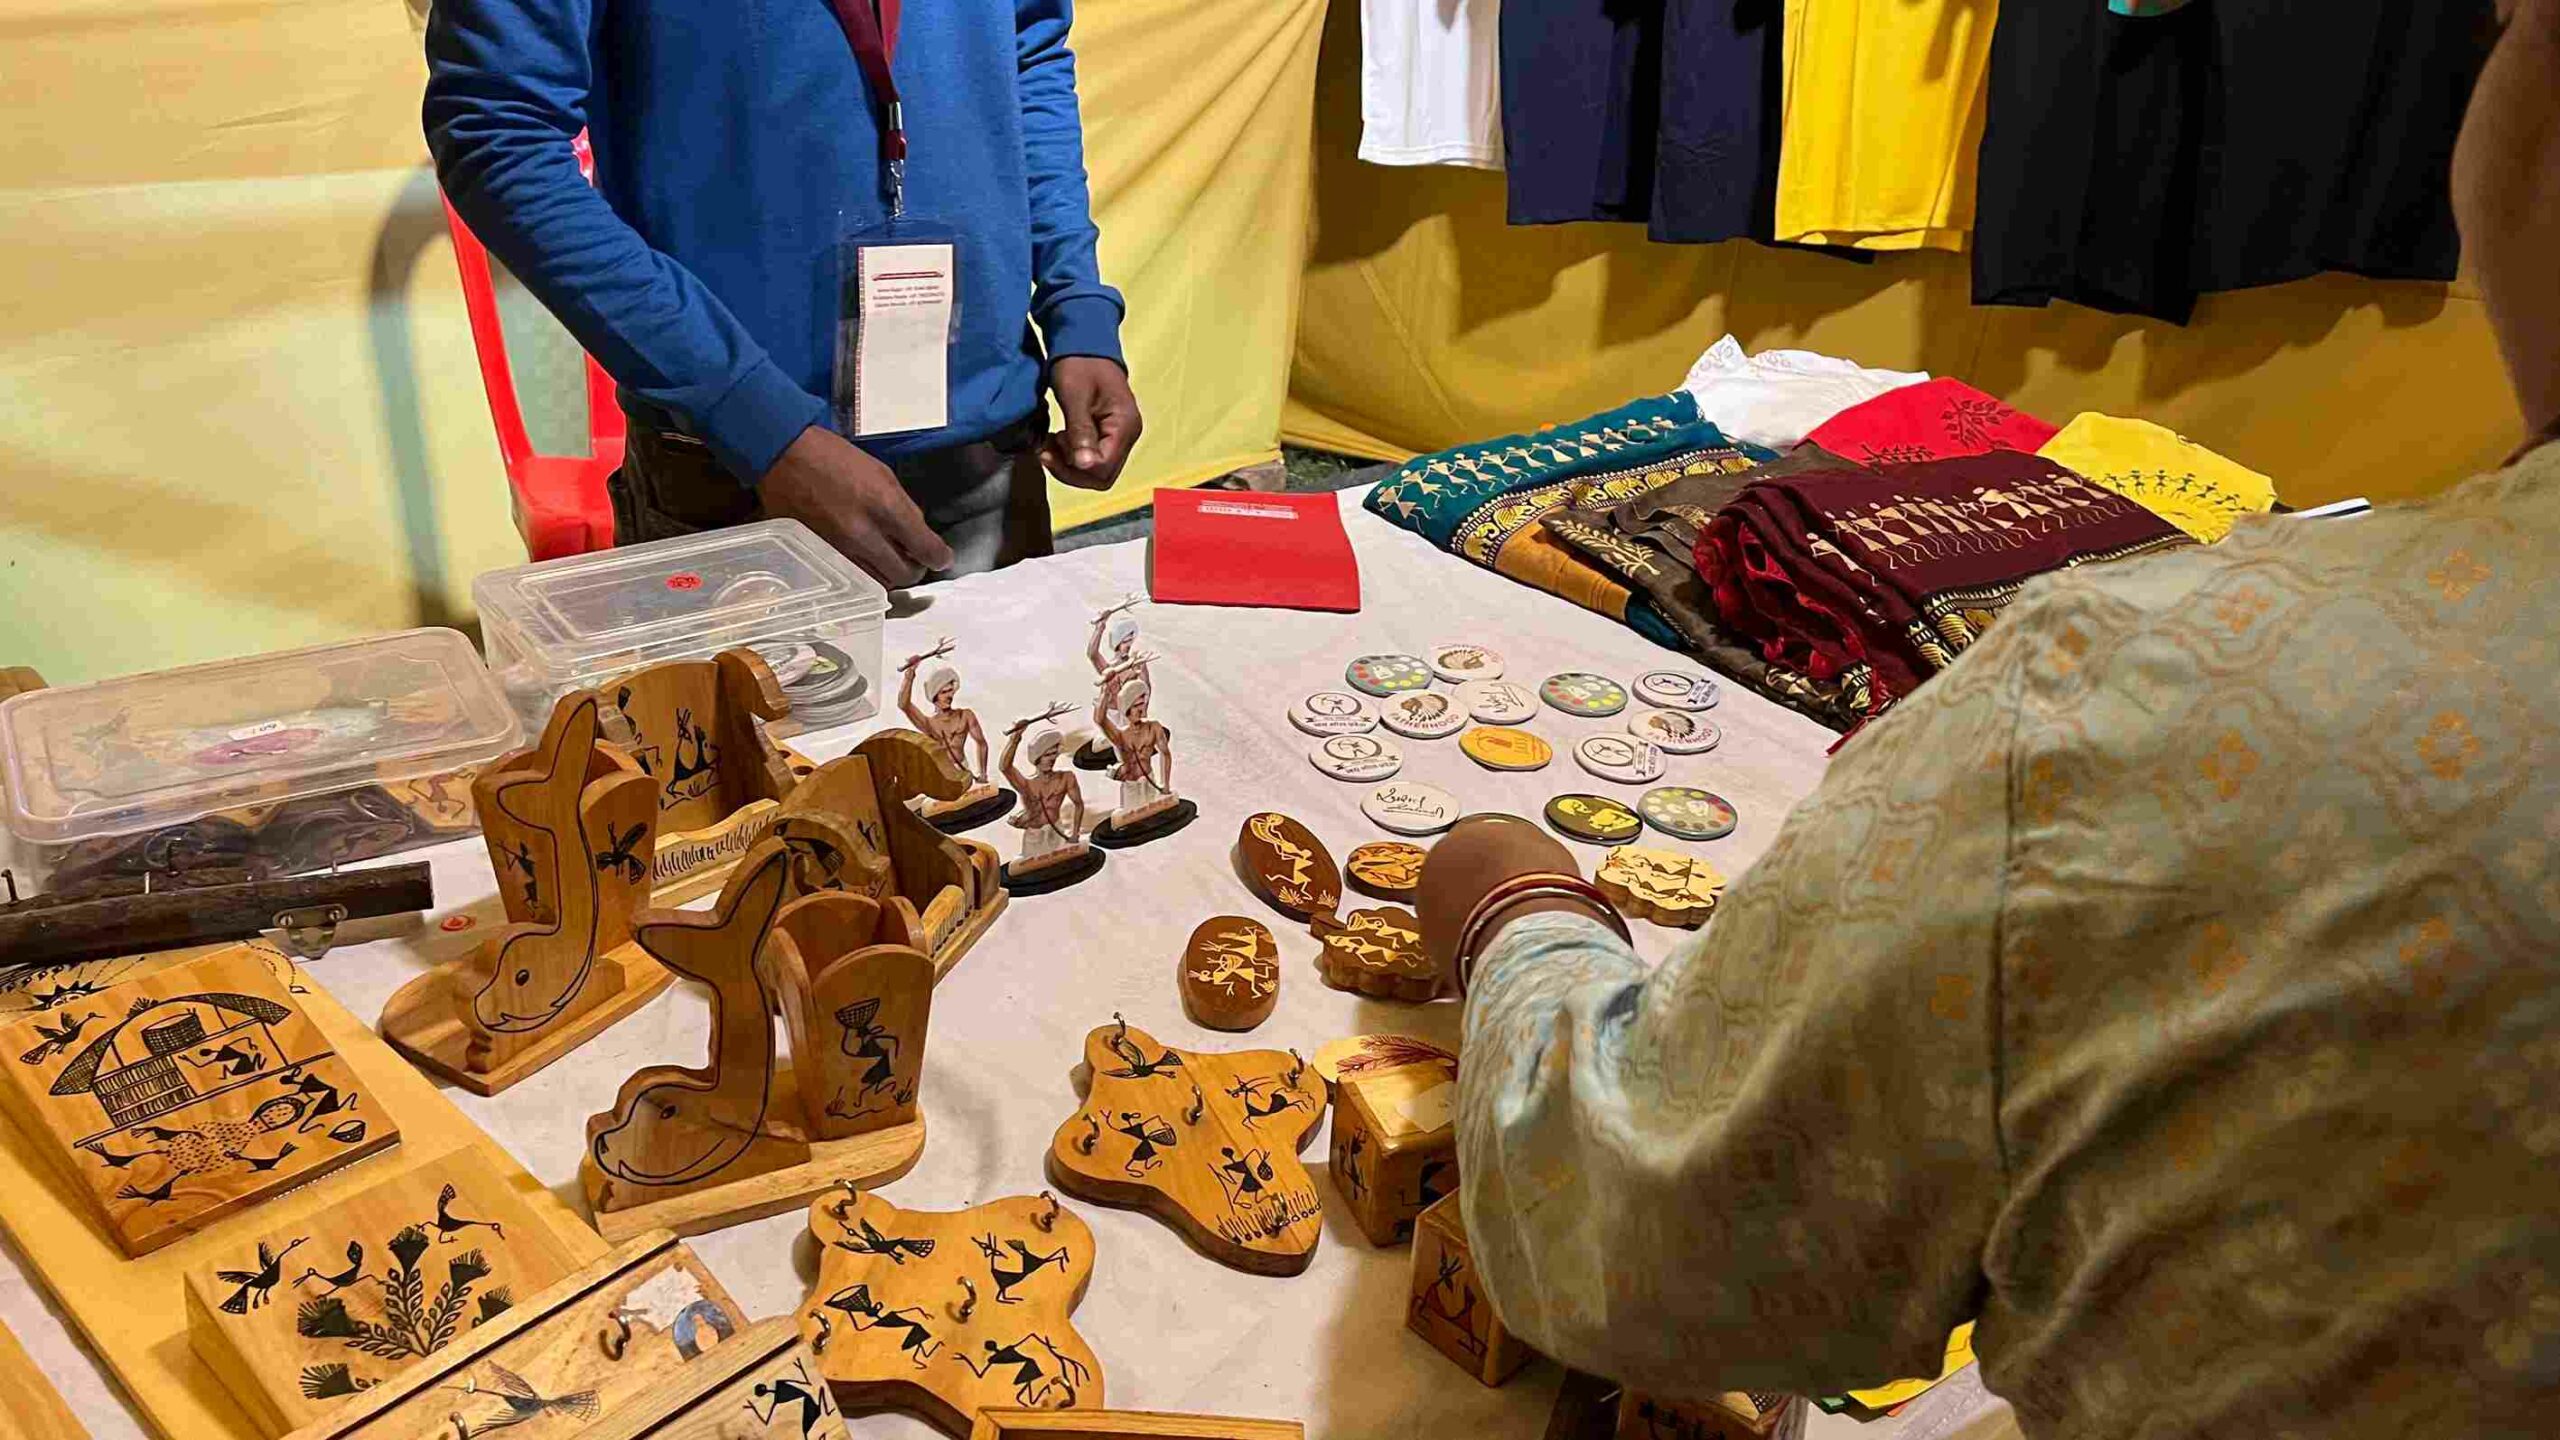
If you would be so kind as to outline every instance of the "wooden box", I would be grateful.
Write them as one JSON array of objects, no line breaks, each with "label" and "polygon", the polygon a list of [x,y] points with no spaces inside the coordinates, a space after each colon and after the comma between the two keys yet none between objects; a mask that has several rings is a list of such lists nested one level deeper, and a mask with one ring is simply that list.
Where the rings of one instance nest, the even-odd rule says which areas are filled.
[{"label": "wooden box", "polygon": [[1671,1402],[1629,1391],[1620,1396],[1615,1440],[1770,1440],[1798,1402],[1783,1394],[1730,1392],[1712,1401]]},{"label": "wooden box", "polygon": [[1428,1206],[1415,1221],[1407,1326],[1486,1386],[1499,1386],[1522,1367],[1533,1353],[1507,1330],[1475,1272],[1458,1197],[1453,1193]]},{"label": "wooden box", "polygon": [[1456,1094],[1454,1071],[1444,1065],[1426,1064],[1344,1075],[1333,1090],[1337,1114],[1332,1129],[1330,1170],[1361,1229],[1374,1244],[1385,1246],[1411,1239],[1415,1218],[1433,1202],[1456,1191],[1458,1178],[1453,1110]]},{"label": "wooden box", "polygon": [[1299,1422],[1157,1412],[1091,1410],[1063,1412],[1016,1408],[993,1408],[980,1411],[968,1440],[1112,1440],[1303,1440],[1305,1429]]},{"label": "wooden box", "polygon": [[792,1318],[776,1317],[754,1323],[734,1339],[679,1367],[593,1424],[577,1432],[580,1440],[847,1440],[847,1427]]},{"label": "wooden box", "polygon": [[244,944],[19,1019],[0,1030],[0,1101],[127,1255],[142,1255],[395,1143],[398,1128],[364,1099],[351,1071],[299,1009],[285,968],[271,964],[272,952]]},{"label": "wooden box", "polygon": [[199,1254],[185,1281],[190,1345],[266,1433],[279,1435],[324,1416],[342,1397],[362,1391],[445,1348],[576,1268],[577,1259],[476,1149],[461,1149],[352,1195],[325,1212],[255,1235],[244,1235]]}]

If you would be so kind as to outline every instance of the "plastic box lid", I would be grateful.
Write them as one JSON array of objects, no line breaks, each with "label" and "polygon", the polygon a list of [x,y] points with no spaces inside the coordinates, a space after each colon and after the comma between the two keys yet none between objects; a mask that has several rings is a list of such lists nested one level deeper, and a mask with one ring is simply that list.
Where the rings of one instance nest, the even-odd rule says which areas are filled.
[{"label": "plastic box lid", "polygon": [[524,663],[554,681],[704,654],[818,624],[877,622],[888,610],[886,589],[795,520],[775,520],[484,573],[474,581],[473,594],[493,658],[505,653],[509,667]]},{"label": "plastic box lid", "polygon": [[19,694],[0,703],[0,777],[6,780],[8,829],[25,842],[55,844],[146,831],[245,805],[279,803],[383,781],[413,780],[493,760],[522,744],[522,726],[465,635],[449,629],[426,629]]}]

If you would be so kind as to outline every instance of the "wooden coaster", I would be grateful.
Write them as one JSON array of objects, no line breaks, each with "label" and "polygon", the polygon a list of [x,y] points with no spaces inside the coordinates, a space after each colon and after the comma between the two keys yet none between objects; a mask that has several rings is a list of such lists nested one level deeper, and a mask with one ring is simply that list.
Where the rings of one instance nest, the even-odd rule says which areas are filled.
[{"label": "wooden coaster", "polygon": [[1615,845],[1632,840],[1642,833],[1643,822],[1636,812],[1617,800],[1589,793],[1573,793],[1553,797],[1544,808],[1545,819],[1554,828],[1571,838],[1588,842]]},{"label": "wooden coaster", "polygon": [[1634,694],[1649,705],[1684,711],[1701,711],[1712,708],[1720,701],[1720,688],[1714,679],[1695,672],[1667,669],[1647,671],[1638,676],[1633,687]]},{"label": "wooden coaster", "polygon": [[1690,787],[1666,786],[1647,791],[1639,800],[1636,808],[1646,823],[1677,838],[1700,841],[1722,838],[1735,830],[1739,818],[1733,806],[1717,794]]},{"label": "wooden coaster", "polygon": [[1412,836],[1435,834],[1450,828],[1461,815],[1458,801],[1450,793],[1438,787],[1414,781],[1391,780],[1375,788],[1363,801],[1362,812],[1374,823],[1394,833]]},{"label": "wooden coaster", "polygon": [[1364,694],[1380,697],[1429,689],[1434,677],[1427,663],[1418,657],[1395,654],[1379,654],[1356,658],[1346,669],[1346,682]]},{"label": "wooden coaster", "polygon": [[1433,648],[1427,655],[1427,662],[1437,679],[1454,684],[1500,678],[1504,672],[1504,661],[1500,654],[1486,647],[1472,644],[1444,644]]},{"label": "wooden coaster", "polygon": [[1719,901],[1726,881],[1711,863],[1666,849],[1623,845],[1612,850],[1596,874],[1595,883],[1626,916],[1678,928],[1697,928],[1705,923]]},{"label": "wooden coaster", "polygon": [[1330,913],[1340,905],[1341,879],[1337,865],[1324,846],[1302,823],[1274,811],[1250,815],[1241,828],[1237,848],[1238,870],[1255,894],[1285,915],[1303,923],[1319,913]]},{"label": "wooden coaster", "polygon": [[1266,1020],[1275,1006],[1280,980],[1277,943],[1269,929],[1258,921],[1246,917],[1220,916],[1204,922],[1191,934],[1178,964],[1178,986],[1186,1015],[1204,1027],[1227,1031],[1248,1031]]},{"label": "wooden coaster", "polygon": [[1423,948],[1419,922],[1411,912],[1393,907],[1356,910],[1339,921],[1318,916],[1313,929],[1322,944],[1317,961],[1319,975],[1330,988],[1387,999],[1421,1003],[1435,998],[1441,989],[1440,972]]},{"label": "wooden coaster", "polygon": [[1640,784],[1660,778],[1665,768],[1662,753],[1647,742],[1632,736],[1603,733],[1587,736],[1576,745],[1574,752],[1577,763],[1588,772],[1602,779],[1629,784]]},{"label": "wooden coaster", "polygon": [[1320,691],[1309,695],[1291,707],[1289,718],[1295,727],[1306,734],[1322,737],[1369,732],[1377,726],[1377,715],[1359,695],[1338,691]]},{"label": "wooden coaster", "polygon": [[1404,1034],[1365,1034],[1327,1042],[1316,1050],[1311,1066],[1328,1086],[1338,1083],[1341,1076],[1418,1064],[1443,1065],[1454,1077],[1459,1060],[1455,1054],[1426,1040]]},{"label": "wooden coaster", "polygon": [[1401,769],[1404,754],[1391,738],[1366,734],[1333,735],[1309,750],[1309,762],[1322,773],[1332,778],[1351,783],[1374,783],[1391,777]]},{"label": "wooden coaster", "polygon": [[1503,727],[1478,727],[1461,736],[1461,749],[1470,758],[1490,769],[1505,771],[1533,771],[1546,767],[1553,759],[1553,747],[1544,739],[1527,731]]},{"label": "wooden coaster", "polygon": [[1562,672],[1551,676],[1542,684],[1540,692],[1546,703],[1565,713],[1587,718],[1598,718],[1620,713],[1628,704],[1628,694],[1624,687],[1605,676],[1589,672]]},{"label": "wooden coaster", "polygon": [[1538,695],[1534,690],[1513,682],[1496,680],[1471,682],[1460,687],[1456,693],[1459,704],[1478,722],[1490,725],[1519,725],[1533,719],[1539,711]]},{"label": "wooden coaster", "polygon": [[1629,734],[1672,754],[1702,753],[1717,747],[1723,737],[1720,728],[1704,717],[1678,710],[1649,709],[1629,718],[1625,727]]},{"label": "wooden coaster", "polygon": [[1345,861],[1346,878],[1353,888],[1382,900],[1410,902],[1414,897],[1428,852],[1424,847],[1400,840],[1367,843],[1353,849]]},{"label": "wooden coaster", "polygon": [[1467,716],[1449,694],[1433,691],[1404,694],[1387,699],[1381,703],[1381,720],[1388,730],[1411,739],[1440,739],[1457,733],[1467,725]]}]

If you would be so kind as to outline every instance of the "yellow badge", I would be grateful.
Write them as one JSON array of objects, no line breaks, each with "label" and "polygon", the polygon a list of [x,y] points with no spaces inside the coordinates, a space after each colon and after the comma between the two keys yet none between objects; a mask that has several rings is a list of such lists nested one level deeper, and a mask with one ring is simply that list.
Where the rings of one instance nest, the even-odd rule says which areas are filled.
[{"label": "yellow badge", "polygon": [[1503,727],[1477,727],[1461,736],[1461,748],[1470,758],[1491,769],[1510,771],[1534,771],[1548,765],[1553,757],[1552,747],[1540,737],[1527,731]]}]

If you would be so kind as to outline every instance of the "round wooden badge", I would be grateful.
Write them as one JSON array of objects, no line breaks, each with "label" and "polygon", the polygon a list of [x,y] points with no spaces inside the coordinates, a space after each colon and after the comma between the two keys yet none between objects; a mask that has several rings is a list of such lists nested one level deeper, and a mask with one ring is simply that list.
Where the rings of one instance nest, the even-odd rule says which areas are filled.
[{"label": "round wooden badge", "polygon": [[1638,676],[1633,688],[1636,696],[1650,705],[1685,711],[1701,711],[1714,707],[1720,700],[1720,688],[1715,680],[1705,675],[1689,671],[1664,669],[1645,672]]},{"label": "round wooden badge", "polygon": [[1449,829],[1461,815],[1456,797],[1438,787],[1407,780],[1391,780],[1373,790],[1363,801],[1363,813],[1382,828],[1402,835],[1430,835]]},{"label": "round wooden badge", "polygon": [[1545,818],[1550,825],[1568,837],[1588,842],[1616,845],[1634,839],[1643,832],[1643,822],[1636,812],[1617,800],[1595,794],[1573,793],[1558,796],[1550,800],[1544,810]]},{"label": "round wooden badge", "polygon": [[1478,727],[1461,736],[1461,749],[1472,759],[1490,769],[1505,771],[1533,771],[1545,767],[1553,758],[1553,747],[1539,736],[1523,730],[1499,727]]},{"label": "round wooden badge", "polygon": [[1479,645],[1467,644],[1450,644],[1435,647],[1428,653],[1427,662],[1439,680],[1454,683],[1498,679],[1504,672],[1504,661],[1499,653]]},{"label": "round wooden badge", "polygon": [[1322,945],[1317,961],[1320,976],[1328,987],[1379,998],[1418,1002],[1432,1000],[1442,987],[1439,972],[1423,948],[1420,923],[1412,913],[1396,907],[1357,910],[1338,922],[1319,920],[1315,928]]},{"label": "round wooden badge", "polygon": [[1438,692],[1417,692],[1397,696],[1381,701],[1381,719],[1387,729],[1399,735],[1416,739],[1440,739],[1456,733],[1467,725],[1467,716],[1449,694]]},{"label": "round wooden badge", "polygon": [[1628,704],[1628,692],[1619,683],[1604,676],[1588,672],[1562,672],[1551,676],[1542,684],[1540,692],[1546,703],[1565,713],[1588,718],[1598,718],[1620,713]]},{"label": "round wooden badge", "polygon": [[1185,1012],[1197,1025],[1225,1031],[1247,1031],[1269,1017],[1275,1005],[1280,978],[1277,944],[1270,930],[1256,919],[1220,915],[1202,923],[1190,936],[1179,963],[1178,984]]},{"label": "round wooden badge", "polygon": [[1528,687],[1509,681],[1492,680],[1470,682],[1459,687],[1456,693],[1459,704],[1478,722],[1491,725],[1519,725],[1535,717],[1539,709],[1538,694]]},{"label": "round wooden badge", "polygon": [[1650,742],[1664,751],[1673,754],[1701,753],[1714,748],[1723,739],[1720,728],[1700,715],[1672,709],[1649,709],[1629,718],[1625,727],[1629,734]]},{"label": "round wooden badge", "polygon": [[1644,822],[1677,838],[1700,841],[1721,838],[1736,829],[1738,816],[1733,806],[1721,797],[1705,790],[1679,786],[1668,786],[1647,791],[1639,800],[1637,808]]},{"label": "round wooden badge", "polygon": [[1261,812],[1248,817],[1240,831],[1236,856],[1240,873],[1254,893],[1285,915],[1302,922],[1337,909],[1342,895],[1339,869],[1323,845],[1302,823],[1276,812]]},{"label": "round wooden badge", "polygon": [[1289,718],[1294,726],[1305,733],[1320,737],[1368,732],[1377,726],[1377,718],[1366,702],[1357,695],[1339,691],[1320,691],[1309,695],[1291,707]]},{"label": "round wooden badge", "polygon": [[1426,661],[1410,655],[1382,654],[1358,657],[1346,668],[1346,681],[1355,689],[1369,695],[1383,697],[1430,688],[1434,677]]},{"label": "round wooden badge", "polygon": [[1314,767],[1331,778],[1356,783],[1374,783],[1397,774],[1403,762],[1402,752],[1390,738],[1366,734],[1334,735],[1310,750],[1309,758]]},{"label": "round wooden badge", "polygon": [[1351,851],[1345,861],[1345,876],[1352,888],[1380,899],[1410,903],[1415,895],[1428,852],[1424,847],[1401,840],[1364,843]]}]

